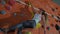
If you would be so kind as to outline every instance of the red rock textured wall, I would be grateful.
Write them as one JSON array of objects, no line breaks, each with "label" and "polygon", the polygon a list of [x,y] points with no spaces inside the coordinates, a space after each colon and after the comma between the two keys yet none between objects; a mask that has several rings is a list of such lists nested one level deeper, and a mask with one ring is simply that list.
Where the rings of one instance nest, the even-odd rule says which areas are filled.
[{"label": "red rock textured wall", "polygon": [[[5,14],[0,14],[0,26],[1,28],[9,28],[9,27],[13,26],[19,23],[26,20],[31,20],[32,19],[32,14],[31,14],[31,11],[33,11],[32,8],[28,7],[29,6],[23,5],[23,4],[14,1],[14,0],[9,0],[9,1],[8,0],[5,0],[6,2],[5,4],[2,4],[0,3],[0,13],[2,10],[6,12]],[[37,8],[41,8],[44,9],[48,13],[52,15],[59,16],[60,17],[60,6],[53,2],[52,2],[52,0],[20,0],[27,3],[27,2],[31,2],[33,6],[37,7]],[[46,30],[46,34],[59,34],[59,31],[56,30],[55,25],[58,24],[60,26],[60,22],[59,22],[55,18],[53,18],[51,16],[48,16],[48,23],[50,23],[48,24],[50,28],[50,30]],[[26,31],[29,31],[32,32],[32,34],[44,34],[44,29],[42,25],[41,27],[36,29],[35,27],[34,29],[25,29],[25,30],[22,30],[22,33],[24,34]],[[16,32],[10,32],[8,34],[16,34]],[[41,20],[41,22],[40,22],[43,25],[43,19]],[[2,34],[2,32],[0,34]],[[23,15],[22,14],[23,14]],[[21,15],[22,15],[22,16]],[[17,31],[17,30],[16,30]]]}]

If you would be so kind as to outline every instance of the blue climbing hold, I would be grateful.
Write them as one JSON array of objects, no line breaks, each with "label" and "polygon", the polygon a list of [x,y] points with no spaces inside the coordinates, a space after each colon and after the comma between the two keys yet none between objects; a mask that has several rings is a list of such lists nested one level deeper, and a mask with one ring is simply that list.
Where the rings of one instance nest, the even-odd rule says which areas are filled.
[{"label": "blue climbing hold", "polygon": [[5,5],[7,3],[3,0],[1,2],[2,5]]},{"label": "blue climbing hold", "polygon": [[6,13],[6,11],[5,10],[1,10],[0,13],[1,14],[5,15]]}]

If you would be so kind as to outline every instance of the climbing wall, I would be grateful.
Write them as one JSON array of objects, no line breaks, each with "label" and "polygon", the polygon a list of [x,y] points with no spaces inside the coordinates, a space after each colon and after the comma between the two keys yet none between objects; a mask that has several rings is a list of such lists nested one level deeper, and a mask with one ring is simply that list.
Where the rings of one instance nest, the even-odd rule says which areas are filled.
[{"label": "climbing wall", "polygon": [[[22,30],[22,34],[26,34],[26,32],[31,32],[29,34],[60,34],[60,6],[54,2],[53,2],[53,0],[0,0],[0,28],[5,28],[6,29],[15,25],[18,24],[24,21],[23,21],[30,20],[33,18],[33,14],[32,13],[35,11],[35,13],[39,13],[41,10],[38,10],[38,9],[43,9],[48,14],[48,17],[47,18],[48,18],[48,21],[46,27],[44,27],[45,25],[44,25],[44,19],[43,19],[44,17],[41,18],[40,25],[39,25],[40,27],[37,27],[37,28],[27,28]],[[17,31],[18,29],[15,30],[15,31],[8,32],[7,34],[17,34]],[[26,4],[29,4],[30,1],[33,7],[36,7],[34,11],[34,8],[28,6]],[[54,18],[55,15],[57,17],[59,18],[59,20],[58,19]],[[4,32],[0,32],[0,34],[4,34]],[[21,2],[18,2],[21,1]],[[25,4],[25,3],[27,3]],[[37,9],[37,8],[39,8]],[[57,26],[56,26],[57,25]],[[46,30],[45,30],[46,29]]]}]

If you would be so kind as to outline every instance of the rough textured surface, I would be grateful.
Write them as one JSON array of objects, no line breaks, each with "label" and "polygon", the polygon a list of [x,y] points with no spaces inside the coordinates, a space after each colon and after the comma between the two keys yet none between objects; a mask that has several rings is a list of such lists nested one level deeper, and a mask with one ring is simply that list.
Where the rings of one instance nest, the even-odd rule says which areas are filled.
[{"label": "rough textured surface", "polygon": [[[1,28],[8,28],[12,26],[13,26],[23,21],[25,21],[25,20],[31,20],[32,19],[32,14],[31,14],[32,8],[29,7],[18,3],[16,1],[15,4],[10,5],[8,2],[5,5],[0,4],[0,10],[5,10],[6,11],[6,14],[5,15],[0,14],[0,26]],[[60,16],[60,6],[55,3],[52,0],[30,0],[30,1],[32,3],[33,6],[37,7],[37,8],[41,8],[44,9],[46,12],[48,12],[49,14],[52,14],[57,16]],[[48,21],[49,24],[48,24],[50,28],[50,30],[46,30],[46,34],[59,34],[59,32],[56,30],[55,26],[57,24],[60,26],[60,22],[56,22],[56,19],[52,18],[51,16],[48,16],[48,18],[49,20]],[[32,34],[44,34],[44,28],[41,27],[37,29],[35,27],[34,29],[25,29],[25,30],[22,30],[23,33],[24,34],[26,31],[31,31],[32,32]],[[17,29],[15,32],[9,32],[8,34],[16,34]],[[28,2],[29,0],[22,0],[23,2]],[[43,24],[43,19],[41,20],[41,22],[40,22],[42,25],[45,25]],[[9,8],[6,8],[7,6],[10,6],[10,9]],[[52,27],[51,24],[55,25]],[[2,34],[2,32],[0,34]],[[12,1],[12,0],[11,0]],[[12,3],[12,2],[11,3]],[[53,10],[52,9],[53,9]]]}]

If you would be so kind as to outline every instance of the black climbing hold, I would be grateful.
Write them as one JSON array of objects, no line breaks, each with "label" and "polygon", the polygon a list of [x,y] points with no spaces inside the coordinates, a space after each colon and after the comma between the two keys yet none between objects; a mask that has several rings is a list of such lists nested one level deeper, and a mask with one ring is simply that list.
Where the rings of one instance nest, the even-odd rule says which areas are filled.
[{"label": "black climbing hold", "polygon": [[53,17],[54,19],[54,15],[50,15]]},{"label": "black climbing hold", "polygon": [[58,8],[51,8],[54,13]]},{"label": "black climbing hold", "polygon": [[42,25],[43,30],[44,29],[44,25]]},{"label": "black climbing hold", "polygon": [[55,26],[56,30],[60,30],[60,26],[59,26],[56,24]]},{"label": "black climbing hold", "polygon": [[58,9],[57,6],[56,9]]},{"label": "black climbing hold", "polygon": [[24,22],[23,23],[23,27],[26,28],[33,28],[37,25],[36,24],[35,20],[28,20]]}]

